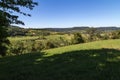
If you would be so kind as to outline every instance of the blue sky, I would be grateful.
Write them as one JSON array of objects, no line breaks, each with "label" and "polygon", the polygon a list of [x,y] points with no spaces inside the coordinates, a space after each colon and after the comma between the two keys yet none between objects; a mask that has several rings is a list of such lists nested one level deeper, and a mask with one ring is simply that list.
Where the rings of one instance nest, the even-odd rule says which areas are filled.
[{"label": "blue sky", "polygon": [[24,11],[31,14],[32,16],[33,17],[28,17],[20,15],[19,15],[21,20],[25,22],[26,25],[21,27],[28,28],[61,28],[79,26],[89,26],[93,27],[106,26],[120,26],[120,0],[34,0],[36,1],[40,4],[33,9],[35,10],[29,11],[31,10],[21,9]]}]

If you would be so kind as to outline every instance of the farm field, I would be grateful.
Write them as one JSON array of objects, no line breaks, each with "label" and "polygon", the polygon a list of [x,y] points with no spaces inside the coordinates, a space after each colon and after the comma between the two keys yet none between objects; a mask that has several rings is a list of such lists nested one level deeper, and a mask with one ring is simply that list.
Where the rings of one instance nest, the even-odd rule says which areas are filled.
[{"label": "farm field", "polygon": [[116,39],[114,40],[108,40],[98,41],[87,43],[80,44],[63,47],[46,50],[36,53],[22,54],[24,55],[14,56],[8,56],[1,58],[0,59],[0,80],[120,80],[120,39]]}]

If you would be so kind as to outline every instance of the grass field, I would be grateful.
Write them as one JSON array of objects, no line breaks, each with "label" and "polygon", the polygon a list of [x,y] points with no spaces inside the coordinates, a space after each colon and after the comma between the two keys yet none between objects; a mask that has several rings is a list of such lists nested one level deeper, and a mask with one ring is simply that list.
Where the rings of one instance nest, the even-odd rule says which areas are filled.
[{"label": "grass field", "polygon": [[23,40],[25,40],[36,39],[40,37],[38,36],[33,36],[35,37],[31,36],[26,36],[24,37],[9,37],[8,39],[11,41],[16,41],[21,40],[19,41]]},{"label": "grass field", "polygon": [[53,49],[45,50],[40,53],[36,53],[26,54],[18,56],[5,57],[0,59],[0,80],[120,80],[120,39],[116,39],[118,40],[109,40],[99,41],[82,44],[74,45],[58,48]]},{"label": "grass field", "polygon": [[[18,40],[22,41],[20,40],[26,40],[37,39],[43,36],[23,36],[24,37],[21,36],[17,37],[19,36],[15,37],[9,37],[8,39],[11,41],[20,41]],[[57,39],[61,37],[70,37],[67,35],[51,35],[47,36],[44,36],[46,39],[50,40]]]},{"label": "grass field", "polygon": [[115,39],[117,40],[108,40],[98,41],[87,43],[80,44],[68,46],[59,48],[51,49],[43,51],[44,52],[49,54],[47,55],[52,55],[58,53],[56,54],[61,54],[65,52],[75,51],[80,50],[84,50],[97,49],[120,49],[120,39]]}]

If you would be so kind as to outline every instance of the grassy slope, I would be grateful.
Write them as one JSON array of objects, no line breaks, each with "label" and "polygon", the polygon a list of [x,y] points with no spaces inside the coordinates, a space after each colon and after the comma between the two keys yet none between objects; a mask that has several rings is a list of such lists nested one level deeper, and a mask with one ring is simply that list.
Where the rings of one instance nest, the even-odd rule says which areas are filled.
[{"label": "grassy slope", "polygon": [[87,43],[74,45],[63,47],[52,49],[46,50],[42,52],[48,53],[48,55],[59,54],[66,52],[74,51],[79,50],[84,50],[97,49],[107,48],[114,49],[120,49],[120,39],[115,39],[117,40],[110,40],[98,41]]},{"label": "grassy slope", "polygon": [[[120,40],[106,40],[104,41],[99,41],[88,43],[75,45],[69,46],[53,49],[47,50],[42,53],[26,54],[24,55],[17,56],[7,57],[0,59],[0,80],[120,80],[120,49]],[[44,53],[47,53],[45,54],[47,55],[43,54]]]}]

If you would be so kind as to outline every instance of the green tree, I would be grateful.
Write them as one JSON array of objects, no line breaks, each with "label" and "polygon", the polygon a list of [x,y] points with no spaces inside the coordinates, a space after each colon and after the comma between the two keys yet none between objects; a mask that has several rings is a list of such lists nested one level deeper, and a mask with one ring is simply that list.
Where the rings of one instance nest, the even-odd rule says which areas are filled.
[{"label": "green tree", "polygon": [[19,16],[18,15],[14,15],[14,11],[15,12],[22,14],[26,16],[30,16],[32,15],[22,12],[20,8],[21,6],[28,9],[32,10],[37,4],[37,3],[32,0],[0,0],[0,53],[3,57],[5,55],[7,48],[6,49],[6,44],[10,43],[9,42],[7,39],[7,35],[8,37],[7,32],[7,27],[12,24],[20,24],[24,25],[24,21],[23,23],[20,19],[19,21]]},{"label": "green tree", "polygon": [[89,34],[90,38],[89,36],[89,41],[94,41],[96,39],[94,39],[96,35],[98,32],[96,28],[88,28],[87,30],[86,28],[86,33]]},{"label": "green tree", "polygon": [[74,38],[73,43],[75,44],[84,43],[84,40],[81,34],[79,33],[74,33]]}]

